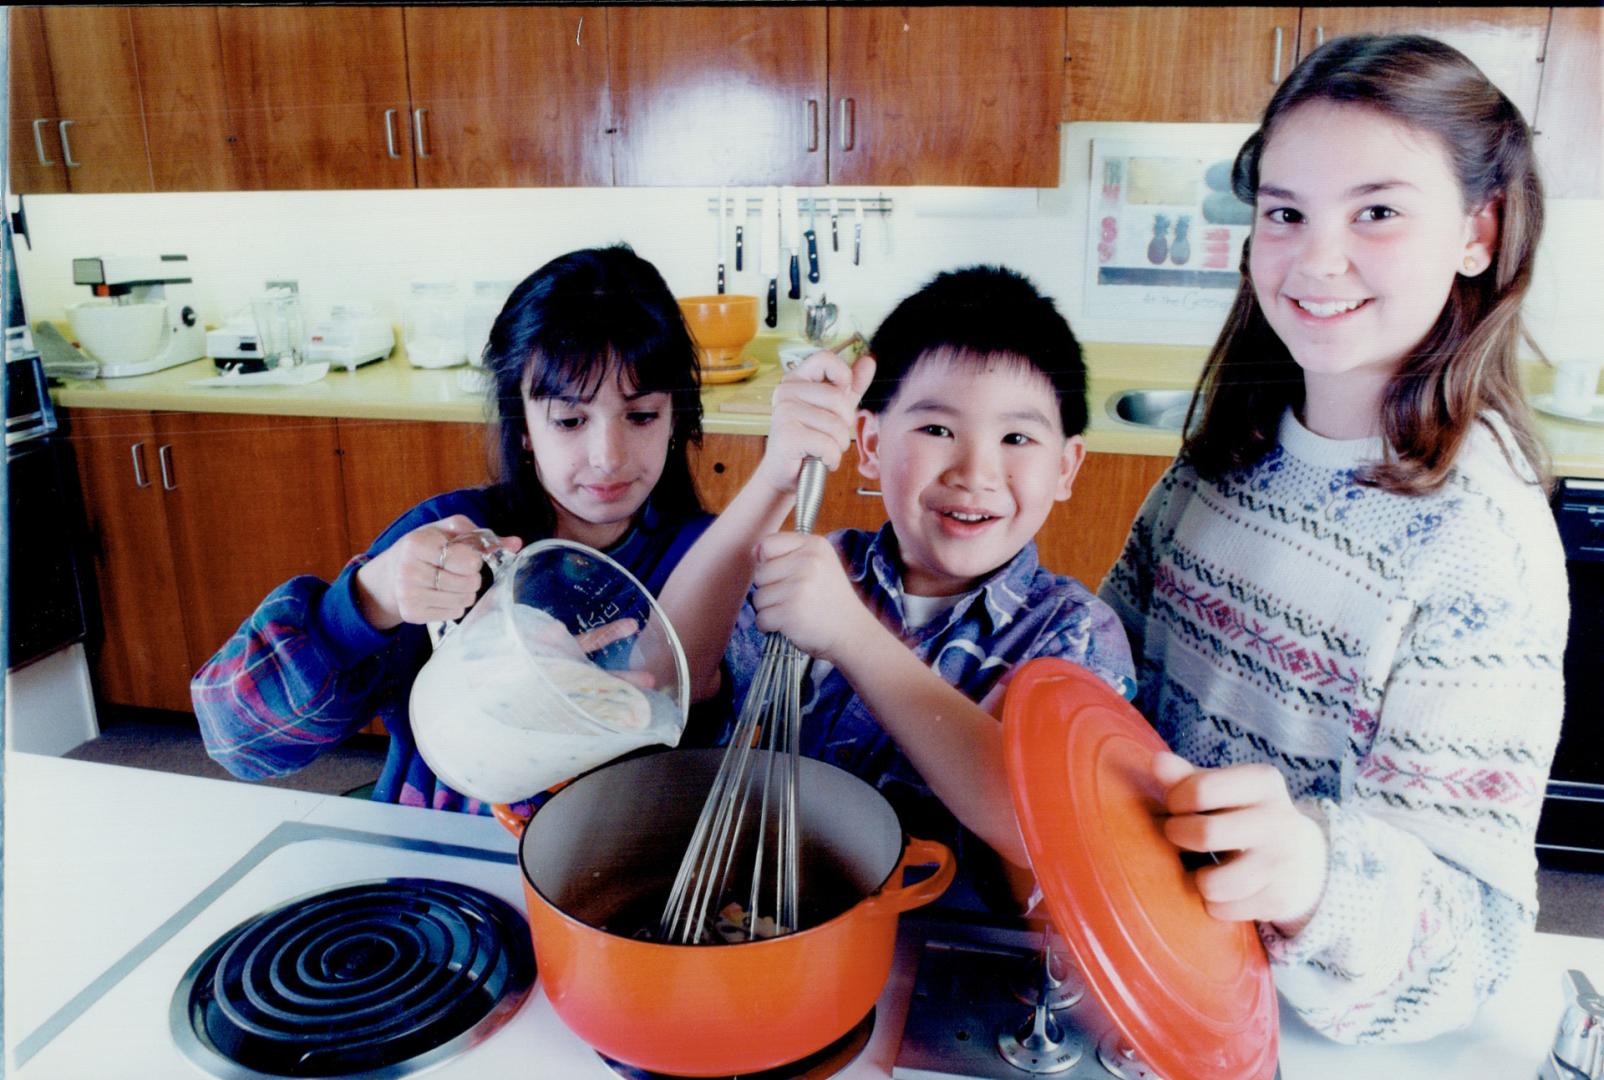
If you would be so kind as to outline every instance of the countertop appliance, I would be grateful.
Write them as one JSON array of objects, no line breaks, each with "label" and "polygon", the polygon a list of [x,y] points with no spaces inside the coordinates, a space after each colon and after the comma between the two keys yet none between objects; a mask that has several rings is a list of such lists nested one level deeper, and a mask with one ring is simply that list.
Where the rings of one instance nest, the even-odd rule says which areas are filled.
[{"label": "countertop appliance", "polygon": [[193,305],[193,281],[187,255],[85,257],[73,259],[73,283],[89,286],[95,299],[68,307],[68,318],[84,352],[100,361],[99,375],[106,378],[148,374],[198,359],[206,353],[205,330]]},{"label": "countertop appliance", "polygon": [[[8,763],[6,968],[7,984],[28,991],[5,995],[8,1075],[20,1080],[220,1075],[194,1066],[173,1035],[173,1011],[184,976],[214,942],[251,918],[307,895],[388,878],[428,878],[470,886],[523,910],[514,840],[488,818],[27,754],[12,754]],[[1355,1076],[1383,1076],[1391,1080],[1504,1080],[1535,1075],[1551,1048],[1565,1001],[1562,984],[1567,970],[1604,971],[1604,940],[1539,934],[1509,982],[1468,1030],[1409,1046],[1346,1046],[1314,1034],[1283,1004],[1280,1042],[1283,1073],[1292,1080],[1350,1080]],[[960,971],[948,979],[925,959],[941,947],[981,953],[981,965],[1029,969],[1040,936],[1024,926],[999,927],[925,917],[902,919],[891,975],[858,1042],[803,1077],[882,1080],[889,1076],[1027,1078],[1028,1072],[998,1072],[990,1055],[944,1055],[915,1073],[906,1056],[921,1024],[949,1042],[980,1046],[995,1033],[923,1020],[924,997],[957,999],[972,1015],[990,1011],[1013,1029],[1031,1013],[997,978]],[[538,971],[534,988],[505,1025],[433,1062],[429,1076],[445,1080],[515,1076],[602,1080],[632,1073],[613,1068],[567,1029],[553,1012]],[[1070,1076],[1112,1080],[1089,1043]]]},{"label": "countertop appliance", "polygon": [[1604,480],[1563,478],[1556,484],[1552,504],[1566,556],[1570,595],[1570,619],[1564,663],[1565,713],[1561,735],[1547,788],[1536,840],[1539,857],[1547,864],[1604,873],[1604,726],[1597,722],[1604,708],[1604,567]]},{"label": "countertop appliance", "polygon": [[327,362],[334,366],[352,370],[361,365],[388,357],[395,346],[394,330],[389,321],[362,306],[334,305],[328,318],[314,322],[310,330],[307,357],[308,363]]}]

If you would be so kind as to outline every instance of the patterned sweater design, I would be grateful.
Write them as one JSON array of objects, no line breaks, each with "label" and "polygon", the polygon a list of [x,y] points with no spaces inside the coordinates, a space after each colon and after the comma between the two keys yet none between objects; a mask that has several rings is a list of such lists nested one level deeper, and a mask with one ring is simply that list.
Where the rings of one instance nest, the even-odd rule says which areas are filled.
[{"label": "patterned sweater design", "polygon": [[1289,412],[1282,422],[1279,445],[1255,466],[1210,483],[1179,459],[1151,491],[1101,592],[1125,622],[1138,668],[1138,706],[1175,750],[1201,767],[1264,761],[1280,770],[1299,809],[1323,826],[1330,845],[1325,894],[1303,926],[1260,924],[1280,991],[1305,1020],[1334,1039],[1349,1042],[1414,1040],[1464,1026],[1511,970],[1535,922],[1534,833],[1563,711],[1561,664],[1569,613],[1563,551],[1540,488],[1509,468],[1493,432],[1513,444],[1496,415],[1477,427],[1440,491],[1412,498],[1358,484],[1355,471],[1381,454],[1381,440],[1330,441],[1303,428]]}]

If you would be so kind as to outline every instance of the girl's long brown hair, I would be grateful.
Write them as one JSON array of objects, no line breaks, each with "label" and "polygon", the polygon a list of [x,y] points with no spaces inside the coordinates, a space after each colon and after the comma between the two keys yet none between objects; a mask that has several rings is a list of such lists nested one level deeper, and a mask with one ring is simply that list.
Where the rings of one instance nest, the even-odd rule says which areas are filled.
[{"label": "girl's long brown hair", "polygon": [[[1359,105],[1436,136],[1447,150],[1467,214],[1493,202],[1498,208],[1499,238],[1491,265],[1475,278],[1457,274],[1446,305],[1427,336],[1402,362],[1383,394],[1382,427],[1389,450],[1386,460],[1368,469],[1361,479],[1393,493],[1420,494],[1440,488],[1473,425],[1486,410],[1502,415],[1517,445],[1503,447],[1506,458],[1516,449],[1547,487],[1548,459],[1519,386],[1515,346],[1527,334],[1519,311],[1529,287],[1543,220],[1543,197],[1528,126],[1512,103],[1460,51],[1418,34],[1334,38],[1301,62],[1272,97],[1258,130],[1245,141],[1234,162],[1232,182],[1236,197],[1250,204],[1256,200],[1261,154],[1285,114],[1303,104],[1319,100]],[[1182,452],[1207,479],[1253,464],[1275,445],[1283,410],[1303,404],[1303,374],[1260,310],[1249,275],[1250,238],[1244,245],[1239,289],[1220,335],[1212,349],[1188,414],[1188,428],[1201,408],[1200,420],[1183,441]]]}]

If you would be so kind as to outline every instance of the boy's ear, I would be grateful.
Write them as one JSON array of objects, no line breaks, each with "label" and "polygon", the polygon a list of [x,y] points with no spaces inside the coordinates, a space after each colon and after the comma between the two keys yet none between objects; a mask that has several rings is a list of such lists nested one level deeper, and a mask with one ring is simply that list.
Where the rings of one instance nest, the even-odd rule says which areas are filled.
[{"label": "boy's ear", "polygon": [[1499,238],[1502,203],[1501,198],[1493,198],[1468,217],[1466,225],[1466,240],[1462,263],[1462,271],[1467,278],[1479,275],[1491,265],[1496,252]]},{"label": "boy's ear", "polygon": [[1073,482],[1084,461],[1086,452],[1083,436],[1077,435],[1067,438],[1060,462],[1060,471],[1054,498],[1058,501],[1065,501],[1070,498]]},{"label": "boy's ear", "polygon": [[878,415],[867,410],[859,409],[856,415],[856,441],[859,473],[864,479],[877,480],[881,477],[878,459]]}]

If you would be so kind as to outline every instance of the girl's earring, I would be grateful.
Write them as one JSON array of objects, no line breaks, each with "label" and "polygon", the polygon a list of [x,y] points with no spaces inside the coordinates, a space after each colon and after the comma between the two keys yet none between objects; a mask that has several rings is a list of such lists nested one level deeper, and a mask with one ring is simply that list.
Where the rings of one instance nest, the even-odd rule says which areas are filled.
[{"label": "girl's earring", "polygon": [[1477,267],[1477,260],[1472,256],[1467,255],[1462,262],[1462,273],[1467,276],[1474,276],[1478,272]]}]

